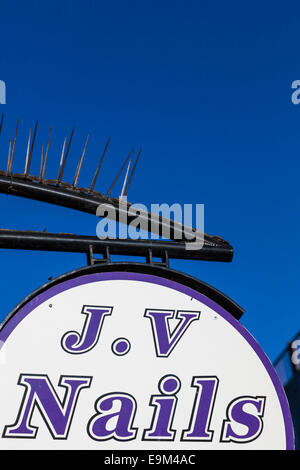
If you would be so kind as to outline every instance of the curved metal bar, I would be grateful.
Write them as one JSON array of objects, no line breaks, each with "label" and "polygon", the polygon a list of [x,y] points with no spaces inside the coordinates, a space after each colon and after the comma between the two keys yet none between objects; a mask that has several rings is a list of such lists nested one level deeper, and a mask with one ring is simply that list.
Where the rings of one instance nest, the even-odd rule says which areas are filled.
[{"label": "curved metal bar", "polygon": [[115,255],[142,256],[149,258],[149,256],[164,259],[166,254],[169,259],[186,259],[231,262],[233,253],[233,249],[208,246],[199,249],[191,250],[187,250],[185,243],[172,241],[151,240],[113,239],[107,239],[103,240],[94,236],[90,236],[71,234],[58,234],[42,232],[0,229],[0,248],[47,251],[88,253],[91,247],[94,253],[100,253],[104,255],[108,249],[110,254]]},{"label": "curved metal bar", "polygon": [[[130,212],[130,203],[120,203],[119,199],[106,197],[96,191],[89,193],[87,188],[74,188],[70,185],[62,182],[60,186],[55,186],[56,180],[46,180],[40,183],[39,178],[32,176],[26,178],[22,175],[4,176],[4,172],[0,172],[0,193],[8,194],[49,203],[96,215],[97,209],[101,203],[108,208],[107,217],[110,217],[110,213],[109,208],[114,207],[117,219],[122,221],[126,220],[128,224],[137,217]],[[195,236],[196,231],[192,228],[154,214],[147,212],[139,214],[140,219],[146,223],[149,228],[149,232],[160,235],[170,228],[170,240],[176,239],[176,232],[181,231],[183,240],[191,242],[191,235]],[[220,237],[203,234],[204,240],[203,247],[211,246],[232,254],[232,248],[229,243]],[[151,224],[152,216],[157,220],[157,224]]]}]

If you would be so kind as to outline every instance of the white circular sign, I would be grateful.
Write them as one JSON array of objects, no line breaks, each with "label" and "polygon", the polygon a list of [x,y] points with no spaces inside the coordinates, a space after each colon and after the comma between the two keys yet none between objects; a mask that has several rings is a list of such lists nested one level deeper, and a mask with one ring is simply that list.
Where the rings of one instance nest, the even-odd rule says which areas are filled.
[{"label": "white circular sign", "polygon": [[80,276],[61,282],[33,297],[6,322],[0,333],[2,347],[0,353],[0,428],[1,432],[0,449],[242,449],[293,449],[293,432],[288,404],[282,387],[270,362],[248,331],[229,313],[205,295],[187,286],[155,275],[121,272],[99,272]]}]

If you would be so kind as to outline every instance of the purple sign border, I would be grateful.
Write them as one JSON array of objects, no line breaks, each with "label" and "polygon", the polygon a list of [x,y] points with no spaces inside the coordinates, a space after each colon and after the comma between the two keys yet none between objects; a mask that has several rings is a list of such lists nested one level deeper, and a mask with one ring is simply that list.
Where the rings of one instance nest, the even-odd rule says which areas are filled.
[{"label": "purple sign border", "polygon": [[294,436],[292,420],[288,403],[283,387],[270,361],[262,349],[253,337],[234,317],[218,304],[206,296],[195,290],[187,286],[172,280],[157,276],[143,273],[115,271],[115,272],[101,272],[83,275],[62,282],[37,295],[22,307],[17,313],[13,315],[3,327],[0,333],[0,341],[4,343],[21,321],[37,307],[54,296],[69,289],[82,285],[98,281],[119,280],[129,280],[146,282],[159,285],[173,289],[196,299],[211,308],[226,320],[241,334],[256,353],[260,359],[268,373],[275,389],[280,403],[284,420],[286,435],[286,450],[294,450]]}]

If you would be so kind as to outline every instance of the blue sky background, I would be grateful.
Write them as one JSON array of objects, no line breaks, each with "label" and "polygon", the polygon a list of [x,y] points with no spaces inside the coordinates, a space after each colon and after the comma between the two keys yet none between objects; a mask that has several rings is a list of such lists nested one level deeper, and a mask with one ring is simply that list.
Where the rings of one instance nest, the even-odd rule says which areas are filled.
[{"label": "blue sky background", "polygon": [[[89,185],[107,137],[113,137],[97,186],[104,193],[131,147],[143,146],[143,155],[128,195],[131,202],[156,203],[205,203],[205,232],[222,236],[234,246],[235,254],[232,264],[189,261],[171,261],[171,267],[191,274],[223,291],[246,309],[242,321],[273,361],[300,326],[298,301],[299,285],[299,193],[300,107],[291,103],[291,82],[300,78],[299,46],[300,30],[300,2],[180,1],[26,1],[0,0],[0,78],[7,84],[7,104],[0,107],[5,113],[5,125],[0,140],[1,169],[6,167],[9,138],[13,137],[17,118],[21,119],[13,171],[23,171],[28,131],[38,117],[40,124],[31,170],[38,174],[41,144],[46,144],[49,125],[53,124],[53,138],[50,149],[47,177],[55,177],[64,136],[69,135],[74,124],[76,129],[65,177],[72,182],[76,164],[87,134],[91,134],[84,167],[80,177],[80,186]],[[86,263],[85,255],[30,252],[1,250],[0,254],[1,270],[1,320],[22,298],[48,280]],[[30,229],[95,235],[96,216],[0,194],[1,228]]]}]

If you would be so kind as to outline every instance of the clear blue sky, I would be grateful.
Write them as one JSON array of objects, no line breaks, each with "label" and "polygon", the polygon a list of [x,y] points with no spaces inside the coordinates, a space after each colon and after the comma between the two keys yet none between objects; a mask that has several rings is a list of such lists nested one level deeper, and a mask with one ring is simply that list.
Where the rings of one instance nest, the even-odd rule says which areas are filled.
[{"label": "clear blue sky", "polygon": [[[222,236],[234,246],[235,254],[232,264],[173,260],[172,267],[198,277],[226,293],[246,309],[242,321],[273,360],[300,327],[298,300],[299,288],[299,195],[300,107],[291,103],[291,82],[300,78],[299,44],[300,34],[300,2],[180,1],[25,1],[2,0],[0,4],[0,78],[7,84],[7,104],[0,107],[7,117],[0,141],[1,168],[6,167],[8,140],[13,136],[17,118],[21,118],[20,133],[16,148],[14,171],[23,171],[28,130],[39,118],[40,128],[31,168],[38,174],[41,145],[46,143],[49,124],[53,125],[53,140],[49,156],[48,177],[56,176],[59,157],[64,137],[74,125],[76,129],[66,175],[71,180],[87,133],[92,134],[79,184],[89,184],[107,137],[112,135],[112,143],[97,187],[104,192],[130,148],[143,146],[143,156],[129,193],[129,201],[146,203],[205,203],[205,232]],[[1,266],[1,319],[24,297],[48,279],[85,264],[85,255],[57,254],[1,250],[0,254]],[[1,228],[29,229],[95,234],[96,217],[41,203],[0,195]]]}]

